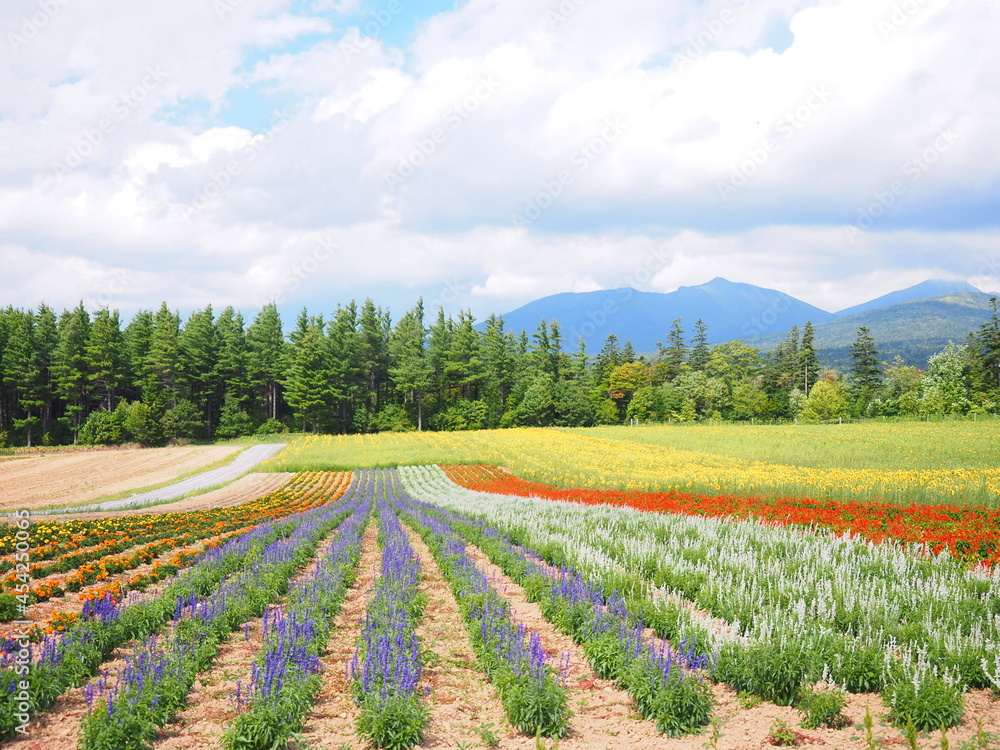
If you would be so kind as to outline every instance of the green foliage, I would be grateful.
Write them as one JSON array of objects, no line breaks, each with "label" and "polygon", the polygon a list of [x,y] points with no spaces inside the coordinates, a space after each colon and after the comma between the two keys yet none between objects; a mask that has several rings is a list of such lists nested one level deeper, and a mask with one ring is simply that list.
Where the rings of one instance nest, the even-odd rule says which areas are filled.
[{"label": "green foliage", "polygon": [[[963,346],[950,345],[930,360],[927,374],[899,360],[882,371],[874,335],[861,331],[849,358],[846,342],[841,353],[850,388],[832,394],[820,369],[816,347],[823,338],[810,324],[782,335],[774,350],[765,354],[738,340],[708,347],[709,333],[702,320],[695,324],[691,341],[686,340],[684,321],[675,319],[657,356],[646,360],[612,334],[591,363],[584,347],[568,355],[558,321],[541,321],[534,334],[511,335],[500,316],[489,316],[481,332],[468,310],[451,318],[441,308],[433,325],[424,326],[422,302],[393,324],[387,311],[368,300],[339,307],[330,321],[304,311],[286,338],[276,305],[265,305],[249,327],[231,306],[216,316],[210,304],[184,320],[163,302],[156,310],[139,310],[123,330],[118,312],[100,309],[91,314],[81,305],[57,315],[51,308],[0,310],[0,429],[14,445],[74,443],[107,444],[133,440],[150,445],[173,439],[233,438],[254,433],[253,425],[272,421],[312,432],[402,431],[409,428],[460,431],[523,426],[570,427],[668,421],[801,419],[822,422],[850,415],[864,417],[993,413],[1000,402],[1000,320],[996,312],[984,323],[985,303],[967,304],[971,334]],[[89,420],[91,414],[116,413],[121,401],[146,404],[149,414],[120,435],[105,414]]]},{"label": "green foliage", "polygon": [[798,739],[794,730],[790,727],[788,723],[780,719],[776,719],[769,729],[767,739],[770,744],[777,746],[793,746],[797,744]]},{"label": "green foliage", "polygon": [[215,436],[223,438],[234,438],[253,434],[253,422],[251,416],[244,411],[235,395],[230,393],[225,396],[224,403],[215,432]]},{"label": "green foliage", "polygon": [[657,730],[672,738],[698,732],[709,723],[713,705],[713,700],[709,685],[703,676],[679,668],[673,669],[664,677],[659,668],[648,659],[641,658],[633,661],[625,672],[623,686],[635,700],[637,709],[643,718],[655,720]]},{"label": "green foliage", "polygon": [[[370,699],[378,703],[378,707],[367,711],[363,705],[358,720],[358,732],[369,739],[374,747],[390,750],[407,750],[422,741],[424,729],[427,723],[427,707],[422,704],[418,695],[405,696],[391,695],[384,699],[373,695]],[[369,699],[362,697],[362,703]]]},{"label": "green foliage", "polygon": [[802,404],[799,415],[801,419],[807,422],[830,422],[849,415],[849,407],[846,390],[838,381],[824,379],[816,383]]},{"label": "green foliage", "polygon": [[13,593],[0,593],[0,622],[5,622],[17,618],[19,614],[18,606],[19,602]]},{"label": "green foliage", "polygon": [[159,442],[163,437],[162,428],[154,412],[153,408],[145,403],[137,401],[124,406],[125,416],[123,423],[124,430],[127,436],[139,443],[146,445],[153,445]]},{"label": "green foliage", "polygon": [[750,692],[778,705],[792,705],[798,696],[800,688],[805,681],[816,672],[815,656],[808,648],[798,644],[786,643],[776,640],[756,642],[745,648],[739,648],[730,643],[723,647],[715,668],[715,677],[731,686],[739,692]]},{"label": "green foliage", "polygon": [[922,414],[963,414],[969,411],[971,403],[968,385],[968,361],[966,346],[957,346],[950,341],[945,350],[936,354],[929,359],[927,372],[920,384],[919,408]]},{"label": "green foliage", "polygon": [[124,435],[123,414],[117,411],[111,412],[101,409],[91,413],[82,427],[79,434],[79,441],[85,445],[116,445],[122,442]]},{"label": "green foliage", "polygon": [[797,702],[797,707],[803,714],[803,726],[811,729],[826,727],[833,729],[841,728],[849,724],[850,720],[843,714],[843,709],[846,703],[846,694],[835,686],[825,685],[814,685],[801,688]]},{"label": "green foliage", "polygon": [[163,438],[168,440],[181,439],[190,439],[200,436],[204,431],[204,426],[198,408],[191,402],[187,400],[180,400],[177,404],[166,410],[159,422]]},{"label": "green foliage", "polygon": [[497,748],[500,744],[500,738],[493,729],[495,725],[492,723],[483,723],[474,730],[480,737],[484,745],[488,748]]},{"label": "green foliage", "polygon": [[918,731],[931,731],[946,727],[952,727],[961,722],[964,712],[964,700],[961,688],[929,672],[914,674],[900,670],[886,687],[883,696],[889,709],[888,719],[895,725],[901,727],[912,721]]},{"label": "green foliage", "polygon": [[552,382],[550,376],[542,375],[535,378],[528,387],[522,399],[513,412],[513,424],[520,426],[547,426],[552,424],[555,414],[552,393]]},{"label": "green foliage", "polygon": [[372,428],[377,431],[382,432],[407,432],[415,430],[415,427],[411,421],[404,407],[399,404],[387,404],[375,417],[372,423]]},{"label": "green foliage", "polygon": [[472,401],[460,400],[449,407],[444,411],[437,414],[432,421],[432,425],[435,429],[446,431],[479,430],[485,428],[488,417],[488,405],[482,401]]},{"label": "green foliage", "polygon": [[276,419],[267,419],[255,430],[255,434],[261,436],[276,434],[288,434],[288,427],[283,423]]}]

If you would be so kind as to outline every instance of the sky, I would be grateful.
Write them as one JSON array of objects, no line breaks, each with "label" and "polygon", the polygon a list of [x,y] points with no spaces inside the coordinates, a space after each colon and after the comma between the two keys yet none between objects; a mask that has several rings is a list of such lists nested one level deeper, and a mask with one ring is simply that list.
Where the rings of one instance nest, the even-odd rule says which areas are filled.
[{"label": "sky", "polygon": [[179,311],[234,305],[250,319],[269,301],[291,316],[304,306],[316,315],[370,297],[398,317],[421,297],[427,309],[470,310],[480,319],[549,294],[623,287],[666,292],[719,277],[775,288],[832,312],[930,278],[967,280],[986,292],[1000,289],[1000,50],[1000,4],[983,0],[196,0],[144,3],[125,0],[6,0],[0,7],[0,306],[111,307],[126,317],[164,302]]}]

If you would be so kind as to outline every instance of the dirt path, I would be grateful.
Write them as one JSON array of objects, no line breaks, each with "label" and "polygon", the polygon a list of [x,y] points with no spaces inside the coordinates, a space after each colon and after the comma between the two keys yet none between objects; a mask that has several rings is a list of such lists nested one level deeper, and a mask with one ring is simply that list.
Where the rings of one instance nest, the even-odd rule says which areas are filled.
[{"label": "dirt path", "polygon": [[[222,747],[221,740],[230,723],[237,715],[234,699],[238,682],[246,689],[250,682],[251,668],[264,642],[263,618],[254,618],[238,631],[231,634],[220,646],[219,652],[211,667],[199,675],[189,696],[188,707],[177,715],[171,723],[160,731],[153,745],[155,750],[187,750],[192,747],[213,750]],[[335,530],[320,543],[317,554],[306,567],[292,578],[290,587],[305,579],[315,571],[325,557],[329,546],[340,530]],[[271,611],[287,601],[286,595],[270,605]]]},{"label": "dirt path", "polygon": [[427,546],[409,527],[404,525],[410,543],[420,560],[422,576],[418,591],[427,596],[427,604],[417,632],[422,652],[426,653],[421,686],[431,689],[425,700],[430,709],[429,725],[420,747],[426,750],[457,747],[460,742],[470,747],[483,744],[484,730],[499,738],[515,738],[517,733],[507,722],[499,696],[477,665],[476,656],[466,632],[454,595]]},{"label": "dirt path", "polygon": [[162,448],[83,451],[45,455],[0,462],[0,486],[4,487],[0,501],[0,510],[34,509],[49,505],[77,503],[174,480],[181,474],[197,470],[217,462],[241,450],[243,446],[183,446]]},{"label": "dirt path", "polygon": [[302,733],[307,747],[368,750],[369,744],[356,735],[358,709],[353,699],[346,673],[347,666],[354,652],[357,640],[361,633],[361,621],[374,592],[375,583],[380,574],[380,552],[376,539],[377,533],[376,522],[372,518],[362,538],[362,551],[357,578],[346,596],[325,653],[321,659],[323,684],[310,711],[307,715]]}]

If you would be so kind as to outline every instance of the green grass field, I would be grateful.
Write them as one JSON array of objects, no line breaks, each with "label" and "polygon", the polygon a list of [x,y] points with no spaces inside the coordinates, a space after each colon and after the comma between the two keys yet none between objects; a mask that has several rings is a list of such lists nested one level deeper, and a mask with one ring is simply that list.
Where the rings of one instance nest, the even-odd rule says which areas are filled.
[{"label": "green grass field", "polygon": [[975,468],[1000,468],[1000,420],[978,421],[879,423],[756,426],[737,424],[709,425],[682,425],[586,428],[573,431],[607,438],[695,451],[736,458],[814,468],[891,470],[896,469],[929,470]]}]

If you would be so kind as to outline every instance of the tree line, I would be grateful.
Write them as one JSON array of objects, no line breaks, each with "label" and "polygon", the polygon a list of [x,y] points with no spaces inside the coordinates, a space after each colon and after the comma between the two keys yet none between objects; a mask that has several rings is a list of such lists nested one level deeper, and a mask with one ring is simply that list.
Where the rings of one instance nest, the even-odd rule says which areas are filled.
[{"label": "tree line", "polygon": [[737,340],[710,346],[707,327],[699,319],[688,334],[681,319],[674,320],[654,355],[639,355],[612,333],[595,355],[588,354],[582,337],[569,352],[557,321],[542,320],[533,333],[506,331],[503,317],[491,314],[480,328],[469,310],[447,316],[442,308],[428,321],[421,301],[393,323],[388,310],[369,300],[339,306],[329,317],[302,311],[287,334],[275,304],[264,306],[249,325],[234,308],[197,310],[184,320],[164,303],[156,310],[141,310],[124,326],[118,312],[102,308],[90,313],[82,304],[58,314],[44,303],[36,310],[0,309],[0,445],[159,443],[174,440],[205,440],[294,430],[339,433],[422,429],[459,430],[520,426],[582,426],[657,421],[780,419],[829,420],[837,418],[995,412],[1000,401],[1000,319],[994,298],[992,318],[962,342],[931,357],[926,368],[881,362],[872,334],[862,326],[851,349],[852,364],[848,372],[823,371],[814,343],[814,326],[795,327],[773,351],[763,352]]}]

